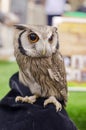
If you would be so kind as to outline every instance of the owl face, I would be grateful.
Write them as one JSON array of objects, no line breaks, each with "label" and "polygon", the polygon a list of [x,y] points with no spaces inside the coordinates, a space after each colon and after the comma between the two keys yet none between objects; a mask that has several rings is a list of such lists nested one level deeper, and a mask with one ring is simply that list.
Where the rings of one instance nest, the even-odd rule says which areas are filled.
[{"label": "owl face", "polygon": [[58,28],[49,26],[33,25],[26,26],[22,25],[15,25],[16,27],[19,31],[18,36],[19,34],[17,41],[18,39],[18,48],[21,53],[28,56],[33,57],[48,57],[52,55],[54,52],[55,54],[56,48],[57,50],[59,45],[58,41],[58,38],[57,29]]}]

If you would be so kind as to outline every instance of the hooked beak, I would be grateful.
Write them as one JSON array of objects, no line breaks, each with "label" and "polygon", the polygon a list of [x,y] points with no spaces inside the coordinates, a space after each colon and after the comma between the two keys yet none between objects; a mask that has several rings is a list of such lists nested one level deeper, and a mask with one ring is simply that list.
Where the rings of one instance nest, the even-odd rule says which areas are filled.
[{"label": "hooked beak", "polygon": [[45,55],[46,54],[46,50],[44,48],[42,51],[42,55]]},{"label": "hooked beak", "polygon": [[46,50],[45,43],[43,44],[42,55],[45,55],[46,54]]}]

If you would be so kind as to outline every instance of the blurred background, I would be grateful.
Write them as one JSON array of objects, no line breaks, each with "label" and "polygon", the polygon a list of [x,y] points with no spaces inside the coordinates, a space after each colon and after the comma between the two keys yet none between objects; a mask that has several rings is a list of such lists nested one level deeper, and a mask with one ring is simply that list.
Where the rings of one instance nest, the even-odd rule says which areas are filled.
[{"label": "blurred background", "polygon": [[0,99],[4,97],[10,89],[9,86],[9,79],[12,75],[14,73],[19,70],[13,53],[13,40],[14,30],[13,25],[21,23],[22,24],[29,24],[52,25],[58,27],[59,38],[60,46],[60,50],[63,55],[65,63],[66,70],[68,83],[69,95],[68,101],[67,108],[66,108],[70,117],[74,122],[79,129],[80,130],[86,130],[86,0],[0,0]]}]

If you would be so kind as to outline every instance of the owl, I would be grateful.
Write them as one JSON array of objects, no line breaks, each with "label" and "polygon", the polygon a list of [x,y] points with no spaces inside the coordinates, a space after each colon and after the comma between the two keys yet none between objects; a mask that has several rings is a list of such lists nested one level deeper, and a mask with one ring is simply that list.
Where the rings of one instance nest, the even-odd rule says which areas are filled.
[{"label": "owl", "polygon": [[55,105],[56,109],[56,111],[58,111],[62,109],[62,106],[60,102],[64,102],[64,106],[66,104],[67,100],[67,86],[66,75],[63,57],[59,51],[59,41],[57,28],[52,26],[38,25],[26,25],[18,24],[20,25],[15,25],[16,30],[14,40],[14,54],[19,67],[19,81],[26,86],[27,86],[33,95],[28,97],[27,94],[25,97],[17,96],[15,100],[16,102],[21,101],[21,102],[25,102],[33,104],[39,97],[43,97],[45,98],[44,103],[44,107],[49,104],[51,103]]}]

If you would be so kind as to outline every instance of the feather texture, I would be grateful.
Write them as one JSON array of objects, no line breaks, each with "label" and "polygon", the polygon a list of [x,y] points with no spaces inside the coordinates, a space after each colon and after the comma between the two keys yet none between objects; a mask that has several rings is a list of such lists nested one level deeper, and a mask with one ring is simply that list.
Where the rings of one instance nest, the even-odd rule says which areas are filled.
[{"label": "feather texture", "polygon": [[[52,31],[55,31],[55,29],[51,29],[51,27],[50,27],[48,27],[48,31],[46,31],[46,29],[44,29],[47,33],[49,32],[49,33],[48,36],[50,37],[52,34],[53,32],[53,39],[52,44],[47,42],[49,42],[48,39],[42,29],[41,28],[44,39],[41,40],[43,41],[40,41],[40,39],[39,40],[37,43],[34,44],[34,49],[31,43],[28,43],[28,47],[29,46],[25,52],[27,54],[23,55],[19,48],[19,44],[21,43],[21,45],[24,50],[26,49],[24,45],[27,44],[22,42],[26,41],[28,40],[24,40],[24,36],[25,38],[29,32],[29,30],[31,31],[31,26],[30,26],[30,30],[29,27],[27,32],[24,31],[25,29],[22,31],[27,34],[23,34],[21,30],[18,32],[15,38],[14,45],[14,51],[17,62],[19,66],[19,76],[20,82],[21,82],[29,88],[33,94],[39,95],[41,97],[46,97],[55,96],[58,100],[63,101],[64,101],[64,104],[66,104],[67,98],[67,87],[66,74],[65,69],[64,62],[63,58],[61,54],[56,47],[57,47],[57,42],[58,40],[57,33]],[[46,52],[45,55],[40,53],[42,51],[38,50],[43,48],[42,47],[41,43],[39,43],[39,42],[43,42],[43,44],[45,47],[46,50],[44,51]],[[31,51],[30,48],[35,50],[34,56],[28,55],[29,53],[26,51]],[[21,36],[20,43],[18,43],[18,41],[20,34]],[[46,44],[44,44],[44,41],[46,38]],[[36,29],[36,33],[38,36],[37,30],[37,26]],[[42,36],[39,36],[39,39],[41,37],[42,39]],[[39,49],[37,49],[38,46],[40,46]],[[50,32],[49,31],[49,29],[50,28]],[[32,28],[34,28],[33,26]]]}]

